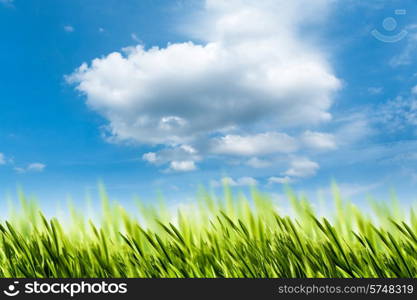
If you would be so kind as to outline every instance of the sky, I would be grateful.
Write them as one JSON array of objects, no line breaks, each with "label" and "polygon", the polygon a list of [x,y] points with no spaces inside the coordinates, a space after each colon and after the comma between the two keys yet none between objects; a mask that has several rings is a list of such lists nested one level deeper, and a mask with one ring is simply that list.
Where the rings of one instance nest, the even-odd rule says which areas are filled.
[{"label": "sky", "polygon": [[370,194],[379,199],[387,199],[393,189],[403,202],[415,201],[417,184],[417,7],[416,1],[302,0],[287,1],[281,0],[181,0],[88,0],[0,0],[0,195],[14,194],[17,186],[36,196],[41,203],[52,208],[70,196],[78,203],[85,201],[87,195],[97,195],[97,182],[104,182],[111,197],[126,204],[136,195],[144,199],[153,199],[160,194],[174,201],[192,199],[201,184],[212,190],[221,190],[223,183],[242,190],[254,185],[272,195],[281,195],[286,184],[312,197],[329,194],[331,181],[336,181],[345,197],[360,201]]}]

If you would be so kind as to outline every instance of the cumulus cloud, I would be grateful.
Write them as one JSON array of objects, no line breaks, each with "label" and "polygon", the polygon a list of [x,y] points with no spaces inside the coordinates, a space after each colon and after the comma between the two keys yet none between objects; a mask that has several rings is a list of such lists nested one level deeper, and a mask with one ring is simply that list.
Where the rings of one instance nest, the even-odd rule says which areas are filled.
[{"label": "cumulus cloud", "polygon": [[2,153],[0,153],[0,165],[5,165],[6,163],[6,158],[4,154]]},{"label": "cumulus cloud", "polygon": [[314,176],[319,168],[319,164],[305,157],[297,157],[292,159],[290,163],[290,167],[284,174],[288,176],[295,177],[304,178]]},{"label": "cumulus cloud", "polygon": [[194,161],[172,161],[170,164],[170,169],[174,171],[186,172],[196,170],[196,167]]},{"label": "cumulus cloud", "polygon": [[[331,120],[330,108],[333,101],[333,95],[341,86],[330,65],[324,52],[300,34],[300,27],[317,25],[326,19],[326,12],[333,0],[296,0],[292,1],[276,0],[249,1],[244,0],[206,0],[203,11],[186,26],[190,39],[201,42],[171,43],[162,48],[154,47],[148,49],[141,45],[130,47],[83,64],[67,78],[86,98],[87,105],[108,120],[107,133],[109,140],[116,142],[132,141],[140,144],[165,145],[170,150],[181,145],[209,144],[211,152],[217,154],[253,156],[275,153],[290,153],[296,150],[297,144],[284,130],[312,125]],[[158,161],[168,161],[147,155],[144,159]],[[248,128],[256,128],[256,132],[248,133]],[[180,160],[175,159],[170,161],[195,161],[194,159]]]},{"label": "cumulus cloud", "polygon": [[150,152],[143,154],[142,159],[147,162],[158,166],[166,164],[169,164],[169,168],[165,171],[175,171],[184,172],[193,171],[197,169],[195,162],[200,161],[201,157],[196,149],[191,146],[187,145],[180,145],[182,146],[167,148],[163,149],[157,152]]},{"label": "cumulus cloud", "polygon": [[14,170],[18,173],[38,172],[43,172],[46,167],[46,165],[41,163],[32,163],[25,167],[15,167]]}]

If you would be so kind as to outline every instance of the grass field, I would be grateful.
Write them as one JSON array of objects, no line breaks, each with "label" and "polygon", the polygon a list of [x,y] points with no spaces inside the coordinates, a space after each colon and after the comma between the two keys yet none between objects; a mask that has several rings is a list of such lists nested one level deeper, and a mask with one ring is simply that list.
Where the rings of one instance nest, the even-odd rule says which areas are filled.
[{"label": "grass field", "polygon": [[413,209],[401,210],[396,203],[372,205],[373,209],[365,213],[351,203],[343,201],[337,191],[334,192],[334,201],[328,208],[333,212],[326,218],[319,218],[309,202],[288,192],[287,196],[294,212],[291,217],[280,214],[280,209],[268,196],[253,190],[250,199],[239,196],[233,197],[231,191],[226,188],[221,200],[202,191],[196,199],[195,206],[172,212],[162,204],[151,206],[139,205],[138,212],[129,212],[115,204],[111,203],[102,188],[101,195],[102,202],[101,221],[86,220],[81,213],[71,209],[71,223],[54,218],[47,220],[33,203],[20,194],[21,209],[6,221],[0,223],[0,277],[167,277],[239,277],[396,277],[417,277],[417,217]]}]

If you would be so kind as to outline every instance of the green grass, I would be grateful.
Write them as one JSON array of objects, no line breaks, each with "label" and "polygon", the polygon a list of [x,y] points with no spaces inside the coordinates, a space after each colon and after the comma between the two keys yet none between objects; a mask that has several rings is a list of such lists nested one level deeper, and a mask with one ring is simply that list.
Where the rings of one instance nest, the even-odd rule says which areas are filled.
[{"label": "green grass", "polygon": [[323,277],[417,277],[417,218],[415,210],[402,211],[397,204],[373,204],[373,209],[366,212],[348,202],[344,202],[336,190],[326,218],[318,217],[311,203],[288,192],[287,199],[293,210],[292,216],[284,215],[276,204],[265,195],[253,189],[250,199],[241,196],[234,197],[229,189],[225,188],[225,192],[221,199],[204,192],[200,193],[194,204],[173,212],[162,204],[152,206],[140,204],[137,212],[128,212],[117,204],[111,204],[103,188],[101,192],[102,206],[100,219],[95,221],[86,220],[81,213],[71,209],[71,222],[45,218],[35,204],[20,194],[21,209],[0,225],[0,277],[47,277],[51,278],[72,277],[124,277],[169,278],[183,277],[190,278],[225,277],[229,278],[254,277],[262,278]]}]

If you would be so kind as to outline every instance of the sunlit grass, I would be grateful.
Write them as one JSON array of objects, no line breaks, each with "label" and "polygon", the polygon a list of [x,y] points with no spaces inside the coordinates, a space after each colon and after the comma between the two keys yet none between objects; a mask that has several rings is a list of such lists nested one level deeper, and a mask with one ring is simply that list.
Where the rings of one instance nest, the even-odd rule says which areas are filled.
[{"label": "sunlit grass", "polygon": [[55,218],[47,219],[36,205],[20,194],[21,209],[0,225],[0,277],[7,277],[170,277],[225,277],[229,278],[244,277],[272,278],[283,277],[417,277],[417,217],[414,209],[403,210],[396,204],[374,204],[366,214],[350,202],[344,202],[341,195],[335,190],[332,211],[326,218],[318,217],[309,201],[288,192],[287,197],[295,213],[288,215],[280,214],[280,208],[267,196],[253,189],[249,200],[241,195],[236,197],[227,187],[223,197],[217,198],[206,192],[201,192],[193,205],[173,211],[162,204],[154,205],[140,204],[137,211],[127,211],[122,207],[111,202],[102,187],[100,195],[102,202],[100,220],[90,221],[74,208],[70,208],[71,222],[64,222]]}]

